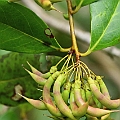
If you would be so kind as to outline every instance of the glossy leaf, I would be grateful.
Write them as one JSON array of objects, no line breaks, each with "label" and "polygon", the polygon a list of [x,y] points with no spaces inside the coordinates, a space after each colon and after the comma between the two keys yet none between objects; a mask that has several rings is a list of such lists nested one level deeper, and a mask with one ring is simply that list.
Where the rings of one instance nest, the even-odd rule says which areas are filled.
[{"label": "glossy leaf", "polygon": [[[54,36],[51,32],[47,25],[35,14],[30,10],[26,8],[25,7],[15,3],[10,3],[4,0],[0,0],[0,49],[4,49],[5,50],[21,52],[28,53],[34,53],[49,52],[54,51],[60,47],[56,40]],[[49,33],[45,32],[48,31]]]},{"label": "glossy leaf", "polygon": [[[97,1],[99,0],[84,0],[82,4],[82,6],[85,6]],[[83,0],[76,0],[77,6],[80,2],[81,1]],[[73,0],[73,1],[74,1],[75,0]]]},{"label": "glossy leaf", "polygon": [[116,44],[120,43],[120,12],[120,0],[99,0],[99,1],[94,3],[90,5],[91,15],[92,20],[91,21],[91,42],[90,47],[88,51],[88,53],[89,53],[93,51],[99,50],[107,47],[112,46]]},{"label": "glossy leaf", "polygon": [[82,6],[85,6],[97,1],[99,0],[84,0],[82,4]]},{"label": "glossy leaf", "polygon": [[16,101],[14,98],[16,97],[16,93],[15,88],[16,86],[20,86],[22,87],[21,91],[25,96],[30,97],[35,99],[39,99],[40,95],[41,97],[41,92],[37,90],[38,85],[37,84],[24,69],[23,70],[22,64],[26,67],[24,68],[30,69],[26,62],[27,61],[29,61],[31,64],[32,65],[38,69],[39,67],[39,62],[36,61],[39,61],[39,55],[38,55],[18,54],[20,53],[10,53],[10,54],[2,56],[0,59],[0,103],[7,105],[14,106],[19,104],[25,102],[25,100],[20,98],[19,97]]}]

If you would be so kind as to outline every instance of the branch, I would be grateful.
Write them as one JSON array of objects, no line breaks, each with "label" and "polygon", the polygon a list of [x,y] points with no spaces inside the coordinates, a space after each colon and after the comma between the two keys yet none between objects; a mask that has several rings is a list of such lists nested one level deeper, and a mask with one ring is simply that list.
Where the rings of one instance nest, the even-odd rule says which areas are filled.
[{"label": "branch", "polygon": [[[68,21],[64,21],[66,20],[61,18],[61,19],[54,17],[54,15],[50,15],[51,12],[47,12],[45,11],[32,0],[22,0],[23,3],[34,12],[42,19],[50,26],[54,28],[67,34],[69,34],[70,33],[69,28],[69,26]],[[90,44],[90,33],[85,31],[83,31],[78,28],[76,28],[75,31],[76,36],[78,39],[79,40],[80,40],[88,44]],[[120,49],[117,48],[113,46],[114,47],[110,47],[102,50],[110,54],[111,55],[115,56],[120,57]]]}]

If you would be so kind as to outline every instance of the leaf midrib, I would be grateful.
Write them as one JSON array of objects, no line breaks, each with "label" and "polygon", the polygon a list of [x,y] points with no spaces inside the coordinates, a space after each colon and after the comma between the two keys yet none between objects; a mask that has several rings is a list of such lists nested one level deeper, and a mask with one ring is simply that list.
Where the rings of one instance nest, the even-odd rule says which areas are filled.
[{"label": "leaf midrib", "polygon": [[[25,15],[19,9],[16,9],[16,7],[14,7],[13,5],[11,7],[13,7],[15,10],[17,10],[25,19],[30,29],[30,30],[31,31],[32,35],[26,33],[26,32],[23,32],[21,30],[17,29],[16,28],[12,27],[10,25],[1,22],[3,24],[7,25],[8,26],[22,33],[25,35],[30,37],[36,40],[36,41],[39,41],[39,42],[43,43],[43,44],[47,42],[44,42],[43,40],[40,39],[33,36],[33,31],[32,31],[31,27],[27,19],[26,19]],[[54,38],[54,40],[56,42],[56,45],[53,45],[53,44],[49,45],[49,47],[56,50],[59,50],[61,47],[55,38]],[[39,25],[43,28],[43,26],[38,22],[38,20],[35,18],[35,20],[38,22]],[[4,9],[2,9],[2,7],[0,7],[2,10],[4,14]],[[34,13],[35,14],[34,12],[31,11],[31,13]],[[5,15],[5,18],[6,18],[6,15]],[[35,16],[33,16],[34,18]],[[48,46],[45,46],[48,47]],[[4,2],[5,2],[5,1]],[[6,2],[7,2],[7,1]],[[24,6],[23,6],[24,7]],[[57,45],[57,46],[56,46]]]},{"label": "leaf midrib", "polygon": [[[21,31],[20,30],[10,26],[6,24],[1,22],[1,24],[5,25],[9,28],[13,29],[25,35],[30,37],[31,38],[35,39],[37,41],[41,42],[43,45],[45,42],[37,38],[26,33]],[[58,48],[52,45],[49,46],[54,49],[58,49]],[[11,38],[11,40],[12,40],[12,39]]]}]

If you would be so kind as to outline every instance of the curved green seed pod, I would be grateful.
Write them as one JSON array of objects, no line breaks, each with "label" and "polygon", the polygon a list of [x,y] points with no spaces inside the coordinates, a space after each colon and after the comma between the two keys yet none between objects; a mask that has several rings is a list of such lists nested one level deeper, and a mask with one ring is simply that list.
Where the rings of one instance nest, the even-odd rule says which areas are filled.
[{"label": "curved green seed pod", "polygon": [[60,117],[50,116],[48,116],[54,120],[66,120],[62,117]]},{"label": "curved green seed pod", "polygon": [[93,94],[93,99],[95,103],[98,108],[102,108],[103,107],[101,103],[97,100],[97,99]]},{"label": "curved green seed pod", "polygon": [[101,120],[106,120],[110,115],[111,114],[107,114],[103,116],[102,115]]},{"label": "curved green seed pod", "polygon": [[91,116],[87,114],[86,115],[87,120],[98,120],[98,118],[93,116]]},{"label": "curved green seed pod", "polygon": [[93,79],[90,77],[88,77],[88,82],[90,86],[91,90],[95,96],[99,101],[99,102],[103,103],[101,104],[110,109],[116,108],[120,106],[120,99],[115,100],[111,100],[107,98],[109,97],[104,96],[99,90],[95,84]]},{"label": "curved green seed pod", "polygon": [[93,99],[93,95],[89,87],[89,84],[87,83],[85,84],[85,88],[86,98],[88,102],[89,100],[89,105],[94,106],[95,106],[95,103]]},{"label": "curved green seed pod", "polygon": [[48,118],[52,118],[54,120],[65,120],[64,117],[58,117],[46,115]]},{"label": "curved green seed pod", "polygon": [[65,83],[63,87],[64,87],[64,90],[62,92],[62,97],[65,103],[68,104],[68,100],[69,98],[71,85],[70,82],[66,82],[68,83]]},{"label": "curved green seed pod", "polygon": [[41,76],[43,74],[35,68],[27,61],[27,63],[31,69],[33,73],[39,76]]},{"label": "curved green seed pod", "polygon": [[38,109],[42,110],[46,110],[47,109],[45,105],[42,101],[38,100],[31,99],[24,96],[18,93],[18,94],[26,100],[33,106]]},{"label": "curved green seed pod", "polygon": [[43,91],[43,101],[45,104],[48,110],[53,116],[60,117],[62,116],[61,112],[59,110],[56,106],[54,102],[53,101],[52,97],[50,95],[50,91],[51,87],[53,84],[56,78],[59,76],[60,72],[56,71],[58,72],[53,73],[48,79],[44,86]]},{"label": "curved green seed pod", "polygon": [[63,17],[67,20],[69,20],[69,17],[67,13],[63,13]]},{"label": "curved green seed pod", "polygon": [[50,0],[33,0],[44,9],[49,11],[50,10],[55,10],[55,9]]},{"label": "curved green seed pod", "polygon": [[97,80],[94,81],[96,85],[99,90],[100,92],[100,89],[101,91],[100,86]]},{"label": "curved green seed pod", "polygon": [[[95,102],[97,107],[99,108],[103,108],[102,104],[101,104],[97,99],[93,94],[93,98]],[[100,90],[100,85],[99,87],[98,81],[95,81],[95,83],[98,89]]]},{"label": "curved green seed pod", "polygon": [[70,95],[70,105],[72,112],[75,117],[79,117],[79,118],[85,115],[87,111],[88,106],[88,102],[87,102],[79,107],[77,105],[75,102],[74,97],[74,91],[72,88]]},{"label": "curved green seed pod", "polygon": [[96,79],[98,82],[99,83],[102,94],[110,99],[110,96],[107,88],[105,84],[100,76],[96,76]]},{"label": "curved green seed pod", "polygon": [[60,120],[60,119],[54,116],[46,116],[53,119],[54,120]]},{"label": "curved green seed pod", "polygon": [[35,74],[30,72],[29,70],[25,69],[30,75],[39,85],[44,86],[47,80],[47,79],[44,78]]},{"label": "curved green seed pod", "polygon": [[[107,114],[114,112],[118,112],[118,110],[106,110],[98,108],[95,108],[91,106],[88,106],[87,113],[88,114],[95,117],[100,117]],[[80,92],[80,88],[78,87],[79,85],[78,86],[76,82],[75,85],[74,92],[75,98],[75,102],[76,102],[78,106],[80,106],[84,104],[85,104],[85,102],[82,98]]]},{"label": "curved green seed pod", "polygon": [[85,90],[81,88],[80,91],[81,95],[83,100],[86,101],[86,95]]},{"label": "curved green seed pod", "polygon": [[61,84],[65,77],[65,74],[60,74],[56,80],[54,84],[53,89],[54,99],[57,106],[63,115],[64,115],[73,120],[77,120],[76,119],[73,115],[71,110],[69,108],[64,101],[60,92],[60,90]]},{"label": "curved green seed pod", "polygon": [[33,73],[44,78],[48,78],[52,75],[50,74],[52,73],[48,72],[44,74],[39,71],[35,68],[27,61],[27,63],[30,67]]},{"label": "curved green seed pod", "polygon": [[53,74],[49,72],[43,74],[40,76],[46,79],[47,79]]}]

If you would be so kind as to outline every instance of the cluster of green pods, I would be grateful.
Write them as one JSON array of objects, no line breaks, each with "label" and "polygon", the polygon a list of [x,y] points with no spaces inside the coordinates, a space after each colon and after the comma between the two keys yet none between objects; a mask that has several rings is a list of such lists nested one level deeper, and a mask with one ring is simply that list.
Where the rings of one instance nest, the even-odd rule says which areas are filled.
[{"label": "cluster of green pods", "polygon": [[[32,72],[31,72],[26,69],[25,69],[31,76],[39,85],[41,90],[42,90],[42,97],[40,97],[40,100],[34,100],[26,97],[22,95],[20,95],[36,108],[42,110],[47,110],[51,113],[51,118],[57,120],[78,120],[83,117],[84,117],[88,120],[109,120],[108,118],[110,117],[110,113],[115,112],[119,112],[119,110],[112,110],[118,108],[120,105],[120,99],[115,100],[111,100],[108,90],[104,82],[101,77],[96,75],[88,68],[86,64],[79,60],[80,61],[75,61],[74,57],[71,52],[63,58],[58,62],[56,66],[52,66],[48,73],[43,74],[32,66],[31,64],[27,62],[30,67]],[[58,71],[57,67],[63,60],[65,61],[61,69],[61,70]]]}]

